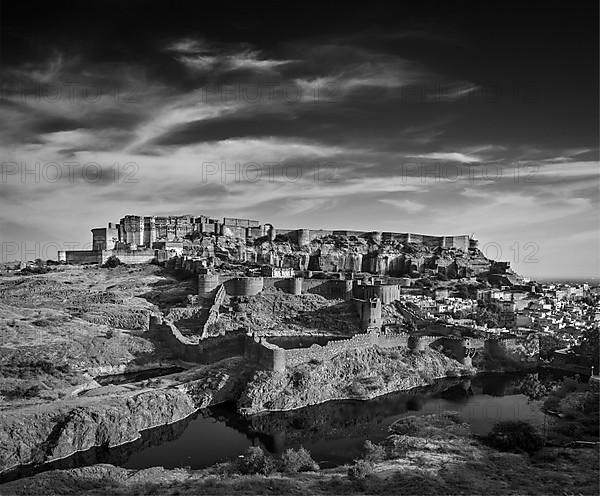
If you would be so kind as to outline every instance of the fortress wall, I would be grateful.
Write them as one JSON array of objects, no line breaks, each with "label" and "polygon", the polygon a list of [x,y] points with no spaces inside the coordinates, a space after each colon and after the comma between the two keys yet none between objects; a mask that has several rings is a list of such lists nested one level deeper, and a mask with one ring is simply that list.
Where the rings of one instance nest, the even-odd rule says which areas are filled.
[{"label": "fortress wall", "polygon": [[[281,277],[263,277],[263,290],[279,290],[283,291],[287,293],[296,294],[301,294],[302,286],[302,278],[299,278],[299,283],[294,282],[297,278]],[[294,292],[297,284],[299,284],[300,292],[296,293]]]},{"label": "fortress wall", "polygon": [[187,361],[204,364],[209,364],[227,358],[235,356],[243,356],[245,347],[245,332],[232,332],[222,336],[203,339],[197,342],[183,336],[174,324],[168,320],[152,316],[150,319],[150,331],[158,334],[158,335],[176,355],[180,359]]},{"label": "fortress wall", "polygon": [[233,331],[223,336],[207,338],[201,341],[198,346],[199,348],[198,354],[200,363],[209,364],[217,361],[236,356],[243,356],[245,348],[245,332],[237,332]]},{"label": "fortress wall", "polygon": [[67,264],[102,264],[102,251],[80,250],[69,250],[65,252],[65,259]]},{"label": "fortress wall", "polygon": [[330,360],[335,356],[343,352],[367,347],[375,345],[383,348],[406,347],[408,336],[404,335],[394,335],[358,334],[349,339],[345,340],[330,341],[324,346],[315,344],[308,348],[297,348],[288,350],[284,350],[286,357],[286,366],[291,367],[312,361],[316,361],[321,362]]},{"label": "fortress wall", "polygon": [[320,268],[325,271],[333,272],[350,271],[357,272],[361,270],[362,266],[362,261],[363,255],[354,253],[331,253],[329,254],[320,256],[319,261]]},{"label": "fortress wall", "polygon": [[376,254],[371,253],[363,255],[361,262],[361,272],[376,273],[377,271],[377,262],[378,258]]},{"label": "fortress wall", "polygon": [[[200,274],[198,277],[198,295],[206,298],[210,298],[220,284],[225,288],[226,293],[232,296],[249,296],[257,294],[264,290],[279,290],[294,294],[301,294],[304,284],[302,278],[279,277],[240,277],[220,278],[219,275],[205,274],[207,275]],[[319,280],[319,285],[327,281]]]},{"label": "fortress wall", "polygon": [[409,233],[406,233],[386,232],[382,232],[382,240],[385,241],[394,241],[404,243],[406,243],[408,240]]},{"label": "fortress wall", "polygon": [[442,246],[443,242],[443,237],[438,236],[420,235],[410,235],[415,237],[420,236],[421,238],[421,243],[426,246],[433,248],[439,247]]},{"label": "fortress wall", "polygon": [[370,233],[368,232],[370,231],[365,231],[345,230],[333,230],[333,235],[352,236],[359,237],[363,237]]},{"label": "fortress wall", "polygon": [[537,362],[539,359],[539,336],[535,333],[531,333],[523,337],[502,339],[485,340],[485,351],[490,357],[498,359],[507,359],[522,362]]},{"label": "fortress wall", "polygon": [[164,319],[153,316],[150,319],[150,332],[156,333],[159,338],[172,350],[177,357],[187,361],[197,361],[197,351],[195,343],[184,336],[181,333],[174,324],[165,319]]},{"label": "fortress wall", "polygon": [[404,287],[411,287],[414,281],[410,278],[406,277],[390,277],[387,281],[391,284],[395,284],[399,286],[399,288]]},{"label": "fortress wall", "polygon": [[371,327],[381,327],[381,302],[376,298],[366,300],[355,298],[353,300],[355,310],[358,316],[360,323],[360,327],[364,332]]},{"label": "fortress wall", "polygon": [[302,294],[303,286],[303,278],[294,277],[296,278],[292,278],[289,280],[290,288],[290,293],[296,295],[300,295]]},{"label": "fortress wall", "polygon": [[325,279],[304,279],[303,284],[303,292],[305,293],[318,294],[327,298],[332,298],[330,288],[329,280]]},{"label": "fortress wall", "polygon": [[270,344],[262,338],[255,336],[246,335],[244,343],[244,355],[246,359],[253,363],[260,369],[275,371],[284,371],[286,367],[286,354],[285,350],[275,345]]},{"label": "fortress wall", "polygon": [[143,264],[152,262],[156,257],[156,252],[152,249],[143,249],[141,250],[106,250],[102,251],[102,263],[105,263],[110,256],[116,256],[123,264]]},{"label": "fortress wall", "polygon": [[423,241],[423,236],[419,234],[409,233],[408,232],[407,238],[407,242],[414,243],[422,243]]},{"label": "fortress wall", "polygon": [[470,243],[470,239],[468,235],[436,236],[412,233],[382,232],[382,240],[388,242],[392,241],[396,242],[407,243],[407,242],[421,244],[434,248],[438,247],[451,248],[457,248],[465,251],[468,250]]},{"label": "fortress wall", "polygon": [[325,345],[314,344],[307,348],[299,348],[285,349],[267,341],[267,339],[246,335],[244,356],[247,360],[264,370],[283,371],[287,368],[296,366],[313,361],[323,362],[343,352],[375,345],[384,348],[394,348],[399,347],[406,348],[408,336],[403,334],[384,335],[368,334],[359,334],[349,339],[328,341]]},{"label": "fortress wall", "polygon": [[333,230],[309,230],[309,237],[310,241],[328,236],[334,235],[333,234]]},{"label": "fortress wall", "polygon": [[450,236],[451,242],[451,247],[460,249],[464,251],[468,251],[470,244],[470,239],[468,235],[462,235],[458,236]]},{"label": "fortress wall", "polygon": [[215,292],[219,284],[219,275],[211,274],[202,274],[198,276],[198,295],[202,297],[207,298],[211,297]]},{"label": "fortress wall", "polygon": [[356,298],[366,300],[376,297],[380,298],[383,304],[388,304],[400,298],[401,290],[399,285],[395,284],[386,285],[356,285],[353,290],[353,293]]},{"label": "fortress wall", "polygon": [[209,310],[209,315],[206,321],[203,326],[202,337],[207,336],[211,326],[217,322],[219,315],[220,308],[223,303],[224,299],[226,295],[225,289],[223,285],[219,285],[215,295],[214,301],[212,305]]},{"label": "fortress wall", "polygon": [[343,299],[346,300],[350,300],[352,296],[354,281],[352,280],[329,280],[328,285],[329,296],[333,298]]},{"label": "fortress wall", "polygon": [[330,335],[290,335],[278,336],[265,336],[266,341],[270,343],[286,350],[307,348],[315,344],[322,346],[326,345],[330,342],[343,340],[347,340],[348,336]]},{"label": "fortress wall", "polygon": [[348,300],[352,298],[352,294],[354,282],[353,280],[325,279],[302,279],[302,289],[304,293],[318,294],[329,299],[343,299]]},{"label": "fortress wall", "polygon": [[[458,248],[466,251],[469,247],[470,239],[468,235],[434,236],[415,233],[402,233],[385,231],[381,233],[381,239],[385,242],[391,241],[405,243],[409,242],[422,244],[432,247]],[[367,231],[342,230],[278,229],[277,230],[278,234],[284,235],[296,242],[301,246],[306,246],[312,241],[316,239],[332,235],[338,235],[364,237],[370,233]]]},{"label": "fortress wall", "polygon": [[243,228],[252,227],[259,227],[260,223],[259,221],[255,220],[235,218],[229,218],[225,217],[223,220],[223,225],[237,227],[245,227]]},{"label": "fortress wall", "polygon": [[238,277],[236,278],[231,278],[223,283],[228,294],[232,296],[251,296],[259,294],[263,289],[264,285],[264,281],[263,277]]},{"label": "fortress wall", "polygon": [[309,245],[311,240],[310,235],[310,231],[307,229],[302,229],[284,230],[278,229],[278,233],[286,236],[292,241],[297,243],[300,247]]}]

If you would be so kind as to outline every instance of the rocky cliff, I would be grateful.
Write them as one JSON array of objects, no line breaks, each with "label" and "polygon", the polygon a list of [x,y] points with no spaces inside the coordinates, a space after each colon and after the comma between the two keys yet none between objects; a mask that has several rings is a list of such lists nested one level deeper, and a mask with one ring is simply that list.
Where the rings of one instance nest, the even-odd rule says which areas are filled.
[{"label": "rocky cliff", "polygon": [[91,392],[84,396],[54,402],[42,408],[35,406],[0,411],[0,472],[19,465],[52,461],[95,446],[114,446],[129,442],[138,438],[142,430],[175,422],[186,417],[200,408],[234,399],[239,392],[243,368],[239,359],[231,359],[209,368],[179,374],[172,379],[164,378],[147,381],[136,385],[110,386]]},{"label": "rocky cliff", "polygon": [[434,350],[414,353],[408,350],[396,349],[383,349],[376,346],[371,346],[363,349],[346,350],[328,361],[321,362],[316,360],[288,369],[281,373],[266,371],[258,371],[246,387],[239,402],[240,411],[245,414],[253,414],[265,411],[289,410],[337,399],[367,399],[391,392],[432,384],[435,379],[450,376],[468,375],[474,373],[473,369],[465,367],[458,362]]}]

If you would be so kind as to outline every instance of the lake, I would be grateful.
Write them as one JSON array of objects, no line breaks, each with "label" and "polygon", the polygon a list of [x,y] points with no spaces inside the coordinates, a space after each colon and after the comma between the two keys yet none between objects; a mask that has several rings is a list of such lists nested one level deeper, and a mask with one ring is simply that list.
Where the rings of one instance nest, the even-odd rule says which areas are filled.
[{"label": "lake", "polygon": [[201,468],[238,457],[251,445],[259,445],[275,455],[290,447],[304,446],[324,468],[349,462],[359,455],[365,440],[380,441],[387,437],[389,425],[402,417],[454,411],[459,412],[463,420],[469,424],[473,433],[480,435],[488,433],[496,422],[508,420],[525,420],[543,429],[545,421],[540,402],[532,402],[520,392],[520,386],[527,374],[481,374],[469,379],[457,378],[438,380],[434,385],[390,394],[367,401],[346,400],[334,401],[287,412],[278,412],[246,417],[238,415],[232,403],[206,409],[176,423],[143,431],[139,440],[113,448],[94,448],[39,467],[24,467],[5,476],[4,480],[22,477],[41,470],[76,467],[98,463],[109,463],[119,466],[139,469],[153,466]]}]

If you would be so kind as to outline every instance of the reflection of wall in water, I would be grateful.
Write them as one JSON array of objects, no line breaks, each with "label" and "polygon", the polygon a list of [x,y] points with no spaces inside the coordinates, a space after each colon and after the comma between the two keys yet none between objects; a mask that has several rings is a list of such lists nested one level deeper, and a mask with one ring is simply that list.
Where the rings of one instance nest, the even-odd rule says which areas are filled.
[{"label": "reflection of wall in water", "polygon": [[343,437],[363,436],[389,418],[394,417],[413,410],[418,405],[422,406],[428,397],[436,396],[446,389],[461,382],[458,378],[439,380],[434,386],[423,388],[418,388],[408,391],[393,393],[367,401],[334,401],[287,412],[280,412],[248,417],[248,427],[254,431],[273,436],[285,435],[285,443],[294,444],[305,442],[315,442],[325,439],[335,439]]},{"label": "reflection of wall in water", "polygon": [[474,377],[472,382],[475,393],[479,393],[494,396],[503,396],[519,394],[521,391],[521,385],[526,376],[521,375],[499,374],[485,374],[483,375]]}]

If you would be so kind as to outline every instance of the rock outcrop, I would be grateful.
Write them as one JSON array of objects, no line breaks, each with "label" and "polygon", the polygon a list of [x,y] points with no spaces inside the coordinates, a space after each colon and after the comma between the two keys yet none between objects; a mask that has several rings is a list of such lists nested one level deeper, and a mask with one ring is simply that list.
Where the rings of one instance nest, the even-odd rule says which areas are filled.
[{"label": "rock outcrop", "polygon": [[238,404],[241,412],[245,414],[253,414],[265,411],[290,410],[337,399],[367,399],[391,392],[432,384],[435,379],[451,376],[469,375],[474,373],[474,369],[465,367],[458,362],[434,350],[414,353],[403,349],[383,349],[376,346],[372,346],[362,349],[347,350],[324,362],[314,361],[291,368],[282,373],[259,370],[248,384]]},{"label": "rock outcrop", "polygon": [[[164,381],[163,387],[109,386],[103,391],[93,391],[91,395],[53,402],[42,409],[38,406],[0,411],[0,472],[16,466],[33,463],[42,463],[59,459],[96,446],[115,446],[136,440],[142,430],[179,421],[199,409],[233,399],[239,393],[242,367],[238,360],[231,359],[208,370],[204,369],[194,378],[194,371],[180,374],[176,380],[160,379]],[[152,385],[152,379],[142,384]]]}]

